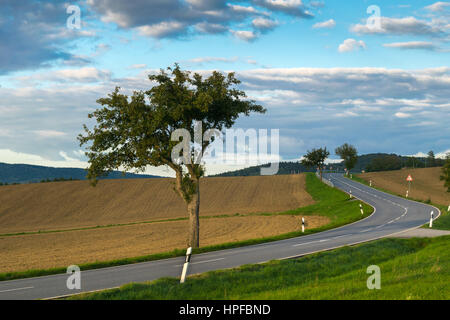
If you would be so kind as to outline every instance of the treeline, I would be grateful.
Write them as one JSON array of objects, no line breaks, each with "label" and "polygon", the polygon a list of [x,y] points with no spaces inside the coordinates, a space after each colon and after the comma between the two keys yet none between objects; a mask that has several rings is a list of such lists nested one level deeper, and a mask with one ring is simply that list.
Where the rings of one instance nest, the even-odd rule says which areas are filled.
[{"label": "treeline", "polygon": [[[404,168],[415,168],[440,167],[445,164],[445,160],[433,157],[412,157],[402,156],[394,154],[377,153],[375,154],[371,154],[361,155],[357,157],[357,161],[351,172],[355,172],[355,173],[364,171],[371,172],[397,170]],[[302,172],[313,172],[317,169],[313,167],[307,168],[299,162],[279,162],[279,168],[278,175],[301,173]],[[259,176],[261,167],[268,167],[270,164],[266,164],[223,173],[216,175],[224,177],[229,176]],[[343,162],[338,163],[330,163],[324,166],[324,170],[336,172],[344,172],[345,166]]]},{"label": "treeline", "polygon": [[438,167],[442,167],[445,163],[444,159],[435,158],[434,153],[430,151],[427,158],[411,157],[406,157],[400,156],[393,154],[389,155],[385,155],[378,157],[374,158],[366,167],[366,171],[370,172],[385,171],[398,170],[404,168],[417,168]]},{"label": "treeline", "polygon": [[[56,182],[73,181],[78,181],[81,179],[73,179],[72,177],[68,178],[61,177],[61,178],[48,179],[43,179],[39,182],[42,183]],[[0,186],[17,185],[22,184],[17,182],[16,182],[8,184],[7,182],[3,183],[4,182],[0,182]]]}]

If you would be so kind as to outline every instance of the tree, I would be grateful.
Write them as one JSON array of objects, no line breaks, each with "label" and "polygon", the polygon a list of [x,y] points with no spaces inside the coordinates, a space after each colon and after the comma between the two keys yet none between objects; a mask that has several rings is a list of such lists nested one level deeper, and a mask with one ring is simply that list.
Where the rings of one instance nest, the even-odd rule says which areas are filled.
[{"label": "tree", "polygon": [[427,162],[427,167],[434,167],[435,165],[435,156],[433,151],[429,151],[428,153]]},{"label": "tree", "polygon": [[447,192],[450,192],[450,153],[447,153],[446,157],[446,161],[442,169],[442,174],[440,177],[441,180],[444,181],[444,186],[447,187]]},{"label": "tree", "polygon": [[221,131],[225,128],[230,128],[241,114],[248,116],[252,112],[265,113],[265,109],[251,100],[247,100],[246,93],[235,88],[240,82],[232,72],[225,75],[215,71],[205,80],[200,74],[181,70],[176,63],[173,68],[161,69],[158,75],[149,75],[149,80],[156,84],[146,92],[136,91],[129,97],[120,93],[118,87],[107,97],[96,100],[102,107],[87,116],[97,121],[92,131],[84,124],[85,135],[79,134],[80,146],[87,145],[87,155],[89,159],[88,177],[95,186],[98,177],[122,168],[125,172],[133,168],[138,172],[143,172],[147,166],[167,165],[175,171],[175,190],[185,202],[189,218],[189,228],[187,245],[195,248],[199,247],[200,178],[204,175],[204,168],[201,163],[201,156],[213,139],[206,141],[201,140],[201,146],[193,147],[192,141],[182,141],[182,144],[188,147],[188,153],[183,155],[184,163],[174,159],[172,153],[180,143],[180,137],[173,142],[173,133],[180,129],[188,131],[193,138],[200,126],[202,138],[204,131],[211,129]]},{"label": "tree", "polygon": [[320,172],[320,177],[322,181],[323,172],[323,168],[326,160],[330,154],[326,147],[324,148],[316,149],[312,149],[312,150],[307,152],[307,153],[304,157],[304,159],[302,159],[301,164],[307,167],[318,167]]},{"label": "tree", "polygon": [[358,160],[358,157],[356,148],[352,145],[346,143],[341,146],[335,149],[335,153],[338,155],[344,160],[344,164],[347,169],[347,174],[354,168]]}]

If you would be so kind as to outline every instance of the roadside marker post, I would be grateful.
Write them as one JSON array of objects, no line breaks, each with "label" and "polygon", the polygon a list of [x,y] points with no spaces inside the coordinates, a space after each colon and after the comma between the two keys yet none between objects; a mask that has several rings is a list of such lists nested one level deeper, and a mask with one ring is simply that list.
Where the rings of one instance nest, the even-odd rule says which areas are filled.
[{"label": "roadside marker post", "polygon": [[182,274],[180,280],[180,282],[181,284],[185,282],[186,275],[188,270],[188,266],[191,258],[192,252],[192,247],[187,248],[185,264],[183,266]]},{"label": "roadside marker post", "polygon": [[364,211],[361,203],[360,205],[359,203],[361,214],[364,215]]},{"label": "roadside marker post", "polygon": [[303,216],[302,218],[302,233],[306,232],[305,231],[305,220]]},{"label": "roadside marker post", "polygon": [[449,204],[447,211],[450,212],[450,206]]},{"label": "roadside marker post", "polygon": [[372,180],[370,180],[370,187],[372,187]]},{"label": "roadside marker post", "polygon": [[352,195],[352,191],[350,189],[349,194],[350,194],[350,198],[351,200],[353,196]]},{"label": "roadside marker post", "polygon": [[429,226],[429,228],[432,228],[433,224],[433,217],[434,213],[435,212],[431,211],[431,216]]},{"label": "roadside marker post", "polygon": [[407,197],[408,199],[409,195],[409,194],[411,190],[411,183],[413,180],[412,176],[410,175],[409,174],[406,180],[408,183],[408,189],[406,198]]}]

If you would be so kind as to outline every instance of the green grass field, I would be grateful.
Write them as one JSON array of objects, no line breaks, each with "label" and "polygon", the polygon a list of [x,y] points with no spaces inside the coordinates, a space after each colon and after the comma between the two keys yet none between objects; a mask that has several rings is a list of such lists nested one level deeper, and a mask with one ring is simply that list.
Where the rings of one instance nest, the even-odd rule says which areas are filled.
[{"label": "green grass field", "polygon": [[[360,215],[359,201],[349,201],[349,196],[345,193],[337,189],[328,186],[323,183],[312,173],[308,173],[306,179],[306,190],[312,196],[316,203],[312,205],[280,213],[259,213],[256,215],[297,215],[301,216],[316,215],[321,215],[330,218],[330,223],[319,228],[312,229],[308,229],[303,233],[299,231],[266,238],[254,239],[199,248],[194,250],[194,254],[245,246],[296,237],[324,231],[357,221],[368,216],[373,213],[373,208],[363,202],[364,215]],[[132,257],[118,260],[108,261],[100,261],[78,266],[83,270],[95,269],[134,263],[164,259],[185,255],[185,249],[180,248],[173,251],[139,257]],[[62,273],[66,272],[66,267],[43,270],[32,270],[20,272],[10,272],[0,274],[0,281],[41,276]]]},{"label": "green grass field", "polygon": [[[244,266],[236,269],[210,272],[202,275],[189,277],[184,285],[180,285],[178,279],[166,278],[143,284],[129,284],[116,289],[74,296],[69,299],[234,299],[397,299],[405,300],[416,299],[450,299],[450,236],[431,239],[385,239],[351,247],[346,247],[297,259],[271,262],[264,264]],[[366,272],[369,265],[379,265],[381,272],[381,290],[369,290],[366,283],[369,276]]]},{"label": "green grass field", "polygon": [[[436,207],[441,211],[441,215],[437,220],[433,222],[433,229],[444,230],[450,230],[450,212],[446,210],[448,209],[448,207],[441,205],[420,200],[412,198],[409,198],[409,200],[413,200],[419,202],[426,203],[432,205]],[[369,186],[369,182],[361,178],[356,175],[353,175],[353,180]],[[372,187],[378,190],[398,196],[403,198],[407,198],[403,195],[401,195],[382,188],[376,187]],[[423,228],[429,228],[429,226],[424,224]]]}]

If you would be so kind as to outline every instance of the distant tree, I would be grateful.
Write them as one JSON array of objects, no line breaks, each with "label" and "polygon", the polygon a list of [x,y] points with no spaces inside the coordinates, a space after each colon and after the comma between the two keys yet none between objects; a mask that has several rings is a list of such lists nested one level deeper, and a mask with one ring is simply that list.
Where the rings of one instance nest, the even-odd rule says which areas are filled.
[{"label": "distant tree", "polygon": [[206,80],[199,74],[181,70],[176,64],[174,68],[167,68],[168,72],[161,70],[159,74],[149,76],[150,81],[157,83],[146,92],[135,91],[131,97],[121,94],[118,87],[107,97],[97,101],[103,107],[88,115],[96,120],[97,124],[91,132],[84,124],[85,135],[79,135],[80,146],[88,144],[86,155],[89,159],[88,177],[95,186],[98,177],[108,172],[122,168],[126,170],[134,169],[143,172],[147,166],[157,166],[166,165],[175,171],[175,190],[185,202],[189,218],[189,229],[187,245],[195,248],[199,247],[200,178],[204,175],[204,168],[198,160],[199,156],[198,147],[203,153],[212,141],[203,141],[201,145],[192,150],[193,144],[183,138],[182,144],[187,143],[188,154],[184,163],[173,160],[172,154],[181,141],[172,141],[172,134],[178,129],[186,129],[193,138],[200,122],[203,131],[211,129],[221,131],[232,126],[240,115],[248,115],[252,112],[265,113],[265,109],[247,98],[246,93],[234,87],[240,83],[233,73],[223,74],[215,71]]},{"label": "distant tree", "polygon": [[434,167],[435,165],[435,155],[433,151],[429,151],[428,153],[427,162],[427,166],[430,167]]},{"label": "distant tree", "polygon": [[347,174],[354,168],[358,160],[358,158],[357,149],[352,145],[348,145],[350,144],[346,143],[341,146],[335,149],[335,153],[341,157],[344,161],[344,164],[347,169]]},{"label": "distant tree", "polygon": [[324,148],[316,149],[312,149],[312,150],[307,152],[307,153],[301,161],[302,162],[300,163],[306,167],[315,167],[319,168],[320,173],[320,177],[322,180],[323,173],[323,169],[325,164],[325,160],[327,159],[330,154],[326,147]]},{"label": "distant tree", "polygon": [[450,153],[447,153],[446,157],[446,161],[442,169],[442,174],[440,177],[441,180],[444,181],[444,186],[447,187],[447,192],[450,192]]}]

